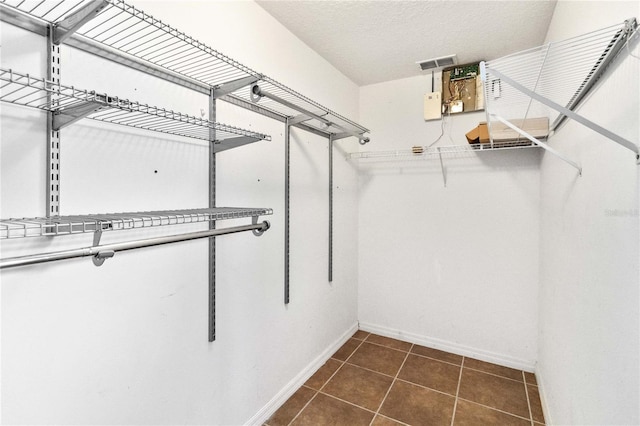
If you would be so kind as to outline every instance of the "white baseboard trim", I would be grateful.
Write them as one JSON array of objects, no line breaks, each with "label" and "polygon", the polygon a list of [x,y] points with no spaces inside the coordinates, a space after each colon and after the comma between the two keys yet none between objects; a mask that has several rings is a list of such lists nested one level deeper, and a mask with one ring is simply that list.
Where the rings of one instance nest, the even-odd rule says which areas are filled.
[{"label": "white baseboard trim", "polygon": [[265,423],[285,401],[289,398],[341,347],[358,329],[358,323],[356,322],[340,337],[317,357],[288,383],[264,406],[250,419],[244,424],[248,425],[261,425]]},{"label": "white baseboard trim", "polygon": [[363,322],[359,322],[359,329],[384,336],[389,337],[456,354],[477,359],[488,362],[529,372],[535,372],[535,361],[520,359],[488,351],[470,347],[447,341],[427,336],[402,331],[374,324]]},{"label": "white baseboard trim", "polygon": [[545,391],[546,388],[544,378],[543,380],[542,374],[539,368],[536,368],[536,378],[538,385],[538,389],[540,397],[542,408],[543,413],[546,425],[551,425],[555,424],[552,419],[549,408],[547,393]]}]

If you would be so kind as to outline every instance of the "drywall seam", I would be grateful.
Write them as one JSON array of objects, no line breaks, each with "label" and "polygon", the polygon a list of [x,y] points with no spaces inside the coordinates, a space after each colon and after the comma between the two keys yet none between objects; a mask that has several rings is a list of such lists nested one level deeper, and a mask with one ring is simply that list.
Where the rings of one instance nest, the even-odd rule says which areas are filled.
[{"label": "drywall seam", "polygon": [[288,383],[263,407],[250,419],[244,424],[249,425],[263,425],[273,414],[279,408],[326,362],[332,356],[358,329],[358,322],[356,322],[332,344],[309,364],[297,375]]},{"label": "drywall seam", "polygon": [[515,358],[455,343],[423,335],[401,331],[370,323],[360,322],[360,329],[364,331],[370,332],[436,349],[443,350],[452,353],[473,358],[492,363],[529,372],[534,372],[536,364],[535,360],[527,360]]}]

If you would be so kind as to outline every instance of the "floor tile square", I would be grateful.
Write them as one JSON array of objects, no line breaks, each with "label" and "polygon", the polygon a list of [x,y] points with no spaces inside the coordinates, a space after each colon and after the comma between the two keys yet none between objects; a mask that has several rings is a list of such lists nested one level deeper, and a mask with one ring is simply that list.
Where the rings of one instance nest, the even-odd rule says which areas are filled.
[{"label": "floor tile square", "polygon": [[469,369],[463,368],[459,392],[459,397],[474,402],[478,403],[529,419],[529,411],[527,399],[523,382],[513,380]]},{"label": "floor tile square", "polygon": [[305,408],[293,422],[292,425],[314,426],[323,425],[331,425],[368,426],[373,418],[374,413],[319,393]]},{"label": "floor tile square", "polygon": [[418,345],[414,345],[410,352],[419,355],[454,364],[461,365],[463,357],[462,356],[439,350]]},{"label": "floor tile square", "polygon": [[386,337],[373,334],[370,334],[366,340],[368,342],[377,344],[399,350],[405,351],[409,351],[413,344],[410,343]]},{"label": "floor tile square", "polygon": [[486,362],[471,358],[464,358],[464,367],[482,371],[488,373],[497,375],[515,380],[524,381],[522,371]]},{"label": "floor tile square", "polygon": [[458,399],[453,426],[475,426],[479,425],[488,426],[530,426],[531,422],[527,420],[504,413],[470,402]]},{"label": "floor tile square", "polygon": [[371,425],[372,426],[403,426],[403,424],[395,421],[391,419],[378,415],[377,415],[373,421]]},{"label": "floor tile square", "polygon": [[327,384],[322,391],[328,394],[368,409],[374,411],[378,409],[393,381],[392,377],[382,375],[353,365],[345,364]]},{"label": "floor tile square", "polygon": [[269,426],[284,426],[288,425],[316,393],[314,390],[307,388],[303,386],[294,393],[265,423]]},{"label": "floor tile square", "polygon": [[532,417],[535,422],[543,423],[545,422],[542,407],[541,401],[539,393],[537,386],[528,385],[527,388],[530,404]]},{"label": "floor tile square", "polygon": [[395,376],[400,368],[407,354],[407,353],[377,345],[368,343],[365,341],[355,352],[351,357],[348,362],[365,368],[385,374]]},{"label": "floor tile square", "polygon": [[341,361],[345,361],[355,350],[363,341],[351,338],[339,349],[331,357]]},{"label": "floor tile square", "polygon": [[400,381],[395,381],[380,410],[380,414],[414,426],[426,425],[433,426],[450,426],[452,417],[455,398],[435,391]]},{"label": "floor tile square", "polygon": [[364,340],[368,337],[370,333],[362,330],[358,330],[351,338],[357,339],[360,340]]},{"label": "floor tile square", "polygon": [[340,367],[343,363],[334,359],[330,359],[314,373],[312,377],[307,380],[304,385],[311,388],[316,390],[320,390],[331,377]]},{"label": "floor tile square", "polygon": [[524,372],[525,378],[526,383],[529,385],[536,385],[537,387],[537,380],[535,374],[530,372]]},{"label": "floor tile square", "polygon": [[410,354],[399,373],[398,378],[404,380],[450,394],[455,396],[456,394],[460,373],[460,367],[450,364],[428,358]]}]

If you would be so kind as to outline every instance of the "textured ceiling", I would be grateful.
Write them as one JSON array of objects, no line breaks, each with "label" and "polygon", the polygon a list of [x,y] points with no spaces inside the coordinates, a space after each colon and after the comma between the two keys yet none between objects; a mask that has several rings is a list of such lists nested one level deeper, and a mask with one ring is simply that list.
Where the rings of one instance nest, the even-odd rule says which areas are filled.
[{"label": "textured ceiling", "polygon": [[458,54],[458,64],[493,59],[543,43],[555,6],[555,1],[410,1],[284,0],[272,1],[258,0],[258,4],[309,46],[356,83],[362,85],[414,76],[423,73],[414,62],[451,54]]}]

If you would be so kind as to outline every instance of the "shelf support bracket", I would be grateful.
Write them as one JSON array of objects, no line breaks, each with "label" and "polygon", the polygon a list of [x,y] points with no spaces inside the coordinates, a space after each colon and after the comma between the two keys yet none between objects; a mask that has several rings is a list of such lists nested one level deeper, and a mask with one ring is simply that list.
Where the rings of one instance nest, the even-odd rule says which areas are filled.
[{"label": "shelf support bracket", "polygon": [[56,46],[60,44],[70,36],[86,23],[99,14],[103,9],[109,5],[108,0],[93,0],[85,6],[81,8],[71,15],[66,16],[64,19],[53,25],[53,42]]},{"label": "shelf support bracket", "polygon": [[221,141],[216,141],[212,143],[214,153],[218,153],[227,150],[231,149],[248,144],[259,141],[261,139],[255,137],[247,136],[241,136],[237,137],[225,139]]},{"label": "shelf support bracket", "polygon": [[289,120],[289,124],[292,125],[293,125],[307,121],[312,119],[313,118],[305,114],[300,114],[300,115],[293,117],[292,116]]},{"label": "shelf support bracket", "polygon": [[[252,231],[253,235],[257,236],[258,237],[262,235],[266,231],[270,228],[270,223],[267,221],[263,221],[262,226],[263,224],[263,227],[259,229],[253,229]],[[252,225],[257,225],[258,223],[258,216],[252,216]]]},{"label": "shelf support bracket", "polygon": [[502,117],[496,114],[489,114],[494,118],[501,122],[510,128],[531,141],[559,158],[572,166],[578,170],[580,177],[582,174],[582,169],[579,165],[562,154],[547,144],[539,140],[523,130],[514,125]]},{"label": "shelf support bracket", "polygon": [[53,116],[53,130],[59,130],[97,111],[108,108],[109,106],[96,101],[91,101],[56,111]]},{"label": "shelf support bracket", "polygon": [[[533,91],[518,83],[509,77],[494,69],[491,69],[491,73],[526,95],[561,113],[596,132],[621,145],[632,151],[637,155],[640,154],[640,150],[638,146],[632,142],[598,125],[576,113],[567,108],[560,105]],[[543,147],[544,144],[540,145],[540,141],[529,139]],[[573,165],[579,169],[574,163]],[[523,136],[527,137],[524,133]]]},{"label": "shelf support bracket", "polygon": [[439,157],[441,168],[443,179],[444,186],[446,189],[446,174],[444,165],[443,160],[442,153],[440,147],[437,147],[437,150]]},{"label": "shelf support bracket", "polygon": [[[100,251],[93,256],[92,259],[93,264],[97,267],[101,266],[107,258],[111,258],[114,257],[115,253],[113,250],[106,250],[104,251]],[[98,229],[100,230],[95,231],[93,241],[93,247],[96,247],[100,245],[100,241],[102,234],[102,230]]]},{"label": "shelf support bracket", "polygon": [[214,100],[230,94],[241,88],[252,85],[258,81],[264,76],[261,75],[257,76],[250,76],[242,78],[221,84],[214,87]]}]

